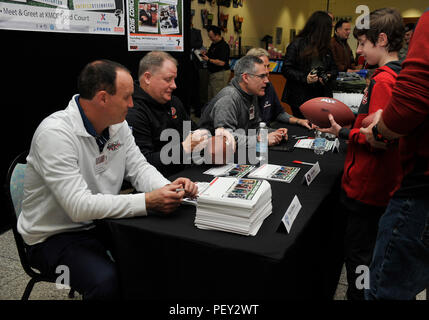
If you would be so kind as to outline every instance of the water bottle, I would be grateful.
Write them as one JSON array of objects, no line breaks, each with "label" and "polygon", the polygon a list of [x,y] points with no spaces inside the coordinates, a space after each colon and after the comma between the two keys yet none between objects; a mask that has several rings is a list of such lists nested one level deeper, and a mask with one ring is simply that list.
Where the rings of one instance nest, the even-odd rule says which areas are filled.
[{"label": "water bottle", "polygon": [[257,160],[258,158],[260,164],[263,164],[268,162],[268,129],[265,122],[260,122],[259,127],[257,134],[256,152]]},{"label": "water bottle", "polygon": [[314,153],[318,155],[322,155],[324,153],[325,149],[326,140],[322,136],[322,132],[321,132],[317,130],[315,134],[314,145],[313,143]]}]

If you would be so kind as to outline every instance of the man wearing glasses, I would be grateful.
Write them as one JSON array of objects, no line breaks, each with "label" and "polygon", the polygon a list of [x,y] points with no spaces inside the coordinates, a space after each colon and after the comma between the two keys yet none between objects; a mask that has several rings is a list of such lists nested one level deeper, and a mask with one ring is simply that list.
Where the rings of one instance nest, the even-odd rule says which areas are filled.
[{"label": "man wearing glasses", "polygon": [[[248,144],[247,134],[243,134],[243,130],[237,131],[239,129],[243,129],[247,133],[249,129],[257,129],[261,120],[258,105],[258,96],[265,96],[265,89],[269,81],[268,76],[269,75],[265,69],[263,61],[259,58],[254,56],[244,56],[235,63],[234,73],[234,77],[227,87],[223,88],[208,104],[203,111],[199,126],[208,130],[213,134],[221,128],[233,131],[237,144]],[[273,132],[268,135],[268,145],[274,145],[279,144],[283,138],[287,138],[287,129],[281,128]]]}]

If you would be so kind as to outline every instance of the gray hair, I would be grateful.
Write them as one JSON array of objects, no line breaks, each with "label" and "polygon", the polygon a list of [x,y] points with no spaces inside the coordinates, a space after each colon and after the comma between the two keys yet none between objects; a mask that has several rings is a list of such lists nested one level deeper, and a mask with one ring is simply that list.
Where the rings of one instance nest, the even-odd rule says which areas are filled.
[{"label": "gray hair", "polygon": [[255,56],[250,55],[246,55],[238,60],[235,65],[234,68],[234,77],[238,82],[242,82],[242,76],[244,73],[248,73],[253,74],[256,72],[256,64],[263,64],[263,61],[259,58]]},{"label": "gray hair", "polygon": [[246,55],[249,55],[259,57],[265,56],[269,58],[269,54],[268,51],[262,48],[253,48],[249,50]]},{"label": "gray hair", "polygon": [[165,60],[169,60],[174,63],[177,68],[178,64],[178,63],[176,59],[172,57],[169,53],[161,51],[152,51],[145,55],[140,61],[139,65],[138,78],[140,78],[145,72],[149,71],[150,73],[154,73],[160,68],[161,68]]}]

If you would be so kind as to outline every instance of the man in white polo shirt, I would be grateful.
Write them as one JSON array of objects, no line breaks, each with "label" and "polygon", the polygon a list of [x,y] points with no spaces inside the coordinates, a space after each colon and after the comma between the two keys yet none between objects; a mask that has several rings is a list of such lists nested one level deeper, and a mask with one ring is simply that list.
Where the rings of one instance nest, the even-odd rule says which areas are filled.
[{"label": "man in white polo shirt", "polygon": [[[33,137],[27,163],[22,210],[18,220],[18,229],[28,247],[28,257],[32,266],[54,276],[57,266],[65,266],[69,269],[70,285],[83,295],[83,299],[112,299],[118,297],[118,285],[115,265],[106,253],[106,241],[94,225],[94,220],[106,218],[121,218],[147,215],[149,210],[170,213],[176,209],[184,196],[195,196],[197,191],[195,184],[185,177],[170,182],[148,163],[136,145],[125,119],[128,109],[132,107],[133,80],[128,70],[119,64],[104,59],[87,64],[78,78],[78,94],[73,97],[66,109],[48,116],[38,127]],[[124,178],[129,181],[140,193],[123,195],[119,193]]]}]

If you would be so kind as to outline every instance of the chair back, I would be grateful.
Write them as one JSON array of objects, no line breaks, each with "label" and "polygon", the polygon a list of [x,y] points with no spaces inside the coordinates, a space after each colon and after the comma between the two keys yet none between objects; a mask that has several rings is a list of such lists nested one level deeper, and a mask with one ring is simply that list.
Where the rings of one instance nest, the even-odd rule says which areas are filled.
[{"label": "chair back", "polygon": [[[9,202],[9,217],[13,223],[12,224],[12,228],[21,264],[26,273],[31,278],[27,285],[22,298],[24,300],[28,299],[35,283],[40,281],[55,282],[56,276],[42,273],[37,270],[32,268],[29,262],[26,251],[28,246],[25,243],[21,235],[17,229],[17,221],[22,209],[22,203],[24,195],[24,183],[25,171],[27,166],[26,162],[26,158],[28,154],[28,150],[18,155],[12,162],[9,167],[7,175],[5,187]],[[73,287],[68,296],[73,299],[75,290]]]},{"label": "chair back", "polygon": [[22,203],[24,192],[24,178],[25,174],[26,164],[21,163],[17,163],[14,168],[11,174],[10,181],[10,193],[11,199],[14,209],[16,218],[18,218],[21,211]]},{"label": "chair back", "polygon": [[16,226],[16,222],[21,212],[22,203],[24,192],[24,180],[26,165],[26,158],[29,152],[26,151],[19,154],[12,162],[9,167],[6,180],[5,186],[5,190],[9,200],[9,206],[10,208],[9,213],[11,221],[14,221],[14,225]]},{"label": "chair back", "polygon": [[31,277],[36,277],[41,275],[34,271],[30,266],[26,253],[26,245],[21,235],[17,229],[17,221],[21,211],[24,192],[24,184],[25,170],[27,165],[26,162],[26,158],[28,154],[28,151],[24,151],[15,158],[10,165],[7,175],[5,186],[7,196],[9,200],[9,207],[8,211],[9,217],[12,222],[12,228],[21,264],[26,272]]}]

